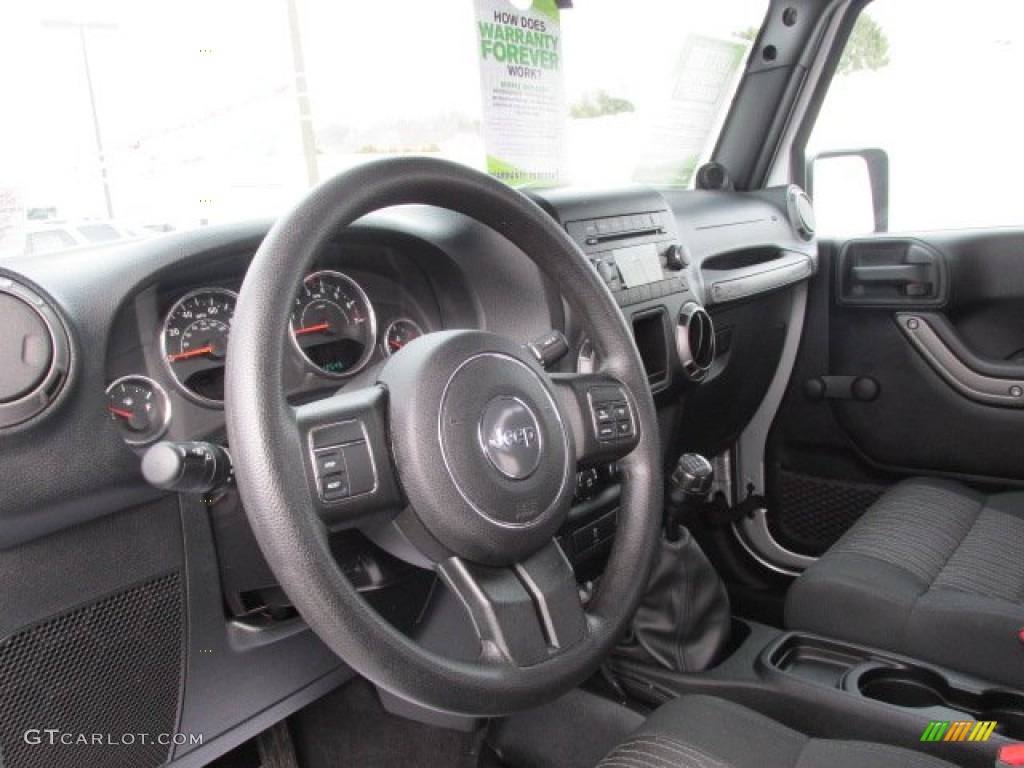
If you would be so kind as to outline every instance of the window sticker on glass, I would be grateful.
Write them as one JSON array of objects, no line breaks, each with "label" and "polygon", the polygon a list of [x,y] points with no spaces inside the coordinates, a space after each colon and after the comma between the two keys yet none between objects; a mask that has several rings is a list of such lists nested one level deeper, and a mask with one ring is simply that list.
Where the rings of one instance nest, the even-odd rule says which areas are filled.
[{"label": "window sticker on glass", "polygon": [[729,104],[749,47],[748,43],[732,38],[720,38],[702,35],[691,35],[686,38],[675,68],[670,96],[663,102],[660,113],[654,119],[647,148],[634,173],[634,181],[656,184],[688,185],[696,169],[709,150],[709,139],[714,136]]},{"label": "window sticker on glass", "polygon": [[475,0],[482,96],[483,131],[488,172],[507,183],[517,186],[549,186],[563,181],[567,106],[563,81],[559,11],[553,0],[534,0],[525,10],[506,0]]}]

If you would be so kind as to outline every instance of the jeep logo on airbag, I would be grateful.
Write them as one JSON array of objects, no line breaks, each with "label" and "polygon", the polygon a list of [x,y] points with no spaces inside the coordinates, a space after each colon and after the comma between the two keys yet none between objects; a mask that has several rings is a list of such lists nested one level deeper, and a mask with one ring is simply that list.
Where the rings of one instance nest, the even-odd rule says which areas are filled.
[{"label": "jeep logo on airbag", "polygon": [[489,461],[501,474],[510,479],[517,480],[525,479],[535,471],[540,461],[542,450],[540,430],[535,414],[521,399],[502,395],[490,401],[482,414],[479,424],[479,439],[481,448]]}]

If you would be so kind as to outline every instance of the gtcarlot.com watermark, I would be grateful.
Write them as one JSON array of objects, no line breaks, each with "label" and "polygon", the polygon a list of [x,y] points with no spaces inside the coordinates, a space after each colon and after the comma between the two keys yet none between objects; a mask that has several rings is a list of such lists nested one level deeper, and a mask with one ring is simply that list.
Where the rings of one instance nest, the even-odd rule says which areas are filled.
[{"label": "gtcarlot.com watermark", "polygon": [[83,746],[112,747],[145,745],[178,746],[198,746],[203,744],[203,734],[163,733],[137,732],[133,733],[79,733],[47,728],[49,729],[29,729],[24,732],[23,737],[25,743],[34,746]]}]

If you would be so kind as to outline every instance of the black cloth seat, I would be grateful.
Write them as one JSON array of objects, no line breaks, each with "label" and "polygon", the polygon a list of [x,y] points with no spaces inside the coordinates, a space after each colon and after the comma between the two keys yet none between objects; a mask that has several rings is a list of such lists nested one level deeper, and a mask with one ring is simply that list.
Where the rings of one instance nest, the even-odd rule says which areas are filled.
[{"label": "black cloth seat", "polygon": [[820,739],[812,738],[741,706],[719,699],[703,696],[687,696],[668,703],[659,708],[638,731],[617,747],[599,764],[598,768],[861,768],[868,766],[879,768],[949,768],[951,764],[911,750],[868,742]]},{"label": "black cloth seat", "polygon": [[957,483],[930,479],[915,479],[902,482],[886,492],[832,548],[794,582],[786,599],[786,626],[893,651],[1024,690],[1024,600],[1024,493],[1018,492],[986,496]]}]

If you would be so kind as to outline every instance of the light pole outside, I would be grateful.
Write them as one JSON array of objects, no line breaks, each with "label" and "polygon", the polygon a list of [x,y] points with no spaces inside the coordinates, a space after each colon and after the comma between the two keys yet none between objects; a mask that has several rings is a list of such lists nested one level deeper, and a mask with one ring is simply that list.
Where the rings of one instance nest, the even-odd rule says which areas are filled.
[{"label": "light pole outside", "polygon": [[107,161],[103,146],[100,124],[97,111],[89,57],[86,30],[108,31],[118,29],[117,24],[102,22],[82,22],[66,20],[46,20],[42,22],[44,27],[55,29],[77,29],[79,36],[86,80],[95,142],[99,163],[106,207],[108,218],[113,219],[114,216]]}]

